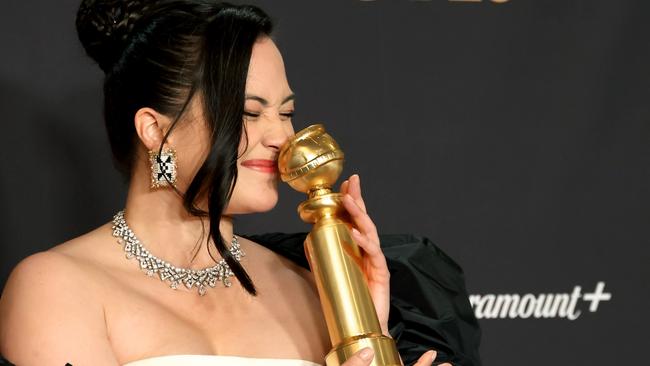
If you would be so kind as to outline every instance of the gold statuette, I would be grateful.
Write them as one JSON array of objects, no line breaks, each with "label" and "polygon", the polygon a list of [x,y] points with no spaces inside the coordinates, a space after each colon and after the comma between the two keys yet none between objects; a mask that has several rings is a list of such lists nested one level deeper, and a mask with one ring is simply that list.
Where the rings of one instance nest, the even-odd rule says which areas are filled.
[{"label": "gold statuette", "polygon": [[298,206],[298,211],[302,220],[315,225],[305,240],[305,251],[318,288],[320,300],[333,348],[325,357],[326,366],[339,366],[359,350],[365,347],[369,347],[376,351],[371,365],[401,365],[395,342],[392,338],[383,335],[365,277],[361,269],[361,250],[352,238],[350,231],[350,218],[343,205],[341,194],[332,192],[332,186],[341,174],[343,167],[344,155],[338,145],[319,123],[303,129],[283,145],[280,151],[278,163],[282,180],[298,191],[308,194],[308,199]]}]

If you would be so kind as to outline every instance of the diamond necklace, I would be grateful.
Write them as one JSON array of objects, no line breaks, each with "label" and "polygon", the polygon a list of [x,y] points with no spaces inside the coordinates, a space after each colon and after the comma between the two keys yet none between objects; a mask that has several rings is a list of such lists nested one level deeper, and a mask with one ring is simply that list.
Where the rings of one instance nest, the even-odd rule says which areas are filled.
[{"label": "diamond necklace", "polygon": [[[141,244],[133,232],[127,224],[124,215],[124,209],[115,214],[113,218],[112,235],[118,238],[117,243],[122,245],[127,259],[131,259],[135,257],[140,263],[140,267],[148,276],[152,276],[157,273],[162,281],[166,281],[170,283],[170,287],[175,290],[182,284],[189,289],[197,286],[199,295],[204,296],[208,286],[214,288],[217,282],[221,280],[226,287],[230,287],[232,284],[229,278],[234,275],[226,261],[222,259],[214,266],[198,270],[181,268],[176,267],[165,261],[154,256],[145,248]],[[233,233],[233,237],[229,251],[238,262],[245,254],[241,249],[237,238]]]}]

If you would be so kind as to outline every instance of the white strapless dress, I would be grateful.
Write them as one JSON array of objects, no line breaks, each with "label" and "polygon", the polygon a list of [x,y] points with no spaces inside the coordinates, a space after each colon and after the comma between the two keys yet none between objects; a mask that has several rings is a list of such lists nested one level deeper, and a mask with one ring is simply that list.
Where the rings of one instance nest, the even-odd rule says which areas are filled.
[{"label": "white strapless dress", "polygon": [[124,364],[123,366],[323,366],[320,364],[309,361],[297,359],[256,358],[233,356],[211,355],[166,355],[138,360]]}]

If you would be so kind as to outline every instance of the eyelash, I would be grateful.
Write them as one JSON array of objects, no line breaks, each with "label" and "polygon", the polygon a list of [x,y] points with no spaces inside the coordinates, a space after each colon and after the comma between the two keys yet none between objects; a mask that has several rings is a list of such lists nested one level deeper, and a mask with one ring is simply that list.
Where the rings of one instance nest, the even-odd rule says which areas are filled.
[{"label": "eyelash", "polygon": [[[246,116],[255,118],[261,116],[258,114],[256,114],[244,111],[243,115],[244,114]],[[280,113],[280,115],[288,118],[292,118],[294,116],[295,112],[291,112],[289,113]]]}]

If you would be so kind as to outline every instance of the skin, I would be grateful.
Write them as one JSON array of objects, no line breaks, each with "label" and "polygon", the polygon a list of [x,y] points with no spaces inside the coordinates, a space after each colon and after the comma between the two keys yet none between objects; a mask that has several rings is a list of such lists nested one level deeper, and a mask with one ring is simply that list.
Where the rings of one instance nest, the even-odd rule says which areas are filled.
[{"label": "skin", "polygon": [[[310,272],[256,243],[240,237],[240,244],[246,255],[241,262],[258,288],[258,297],[249,296],[234,279],[232,288],[217,286],[202,297],[182,287],[173,292],[163,281],[145,276],[134,261],[125,260],[122,249],[111,235],[111,224],[107,223],[89,233],[24,259],[12,271],[0,300],[0,352],[13,362],[22,365],[61,364],[119,365],[144,358],[170,354],[215,354],[251,357],[304,359],[320,363],[331,347],[314,280]],[[245,111],[253,116],[244,117],[248,143],[240,142],[239,175],[232,197],[218,226],[227,243],[233,235],[233,215],[272,210],[278,201],[277,175],[252,169],[240,163],[250,159],[277,159],[279,148],[295,132],[289,115],[294,108],[281,54],[271,39],[263,36],[254,45],[247,77]],[[202,268],[213,265],[219,254],[204,243],[201,220],[186,213],[179,196],[170,189],[151,190],[147,151],[158,147],[173,120],[151,108],[142,108],[135,114],[133,122],[138,136],[137,156],[125,206],[127,222],[149,251],[179,267]],[[345,207],[353,217],[354,237],[364,251],[363,268],[384,334],[389,336],[387,328],[389,305],[389,272],[380,246],[376,228],[366,211],[357,174],[341,184]],[[209,145],[208,132],[202,117],[202,103],[199,97],[192,99],[190,110],[165,143],[178,152],[178,189],[184,191],[207,154]],[[360,350],[344,366],[369,365],[373,358],[362,359]],[[436,352],[424,353],[416,365],[431,365]]]}]

